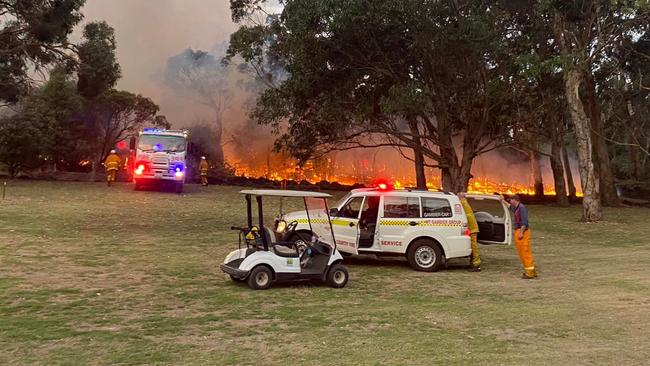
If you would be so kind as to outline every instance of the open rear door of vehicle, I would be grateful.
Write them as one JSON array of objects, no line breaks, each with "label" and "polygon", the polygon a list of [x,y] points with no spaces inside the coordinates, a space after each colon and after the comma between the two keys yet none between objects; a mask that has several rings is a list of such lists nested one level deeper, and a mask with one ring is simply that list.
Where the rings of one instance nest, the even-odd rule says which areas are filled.
[{"label": "open rear door of vehicle", "polygon": [[483,244],[506,244],[510,245],[512,242],[512,221],[507,203],[502,200],[501,196],[485,194],[468,194],[467,199],[474,212],[479,228],[478,241]]}]

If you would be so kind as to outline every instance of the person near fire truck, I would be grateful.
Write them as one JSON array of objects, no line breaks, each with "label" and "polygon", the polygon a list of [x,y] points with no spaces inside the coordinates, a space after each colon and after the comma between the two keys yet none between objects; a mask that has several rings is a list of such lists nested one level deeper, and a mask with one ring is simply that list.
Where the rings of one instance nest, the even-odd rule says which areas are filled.
[{"label": "person near fire truck", "polygon": [[481,272],[481,261],[479,252],[477,239],[479,231],[478,224],[471,206],[467,200],[465,192],[460,192],[458,195],[459,198],[464,211],[467,217],[471,241],[471,248],[472,252],[470,262],[470,266],[469,271],[474,272]]},{"label": "person near fire truck", "polygon": [[201,185],[203,186],[207,186],[208,184],[208,173],[209,165],[207,161],[205,156],[202,156],[201,159],[199,166],[199,169],[201,181]]},{"label": "person near fire truck", "polygon": [[526,207],[522,204],[518,195],[512,195],[508,201],[510,205],[510,208],[514,215],[514,234],[515,244],[521,261],[524,268],[523,279],[532,279],[538,276],[536,269],[531,247],[531,232],[528,217],[528,212]]},{"label": "person near fire truck", "polygon": [[112,149],[106,158],[104,162],[106,174],[107,186],[111,186],[113,182],[115,182],[117,172],[120,166],[121,159],[114,149]]}]

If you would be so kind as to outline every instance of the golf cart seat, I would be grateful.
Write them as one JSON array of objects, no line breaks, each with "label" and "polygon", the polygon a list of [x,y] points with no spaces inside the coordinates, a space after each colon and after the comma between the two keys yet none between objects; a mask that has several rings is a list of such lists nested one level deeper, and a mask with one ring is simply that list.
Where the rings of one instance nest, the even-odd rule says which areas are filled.
[{"label": "golf cart seat", "polygon": [[269,243],[269,250],[272,251],[279,256],[284,257],[296,258],[299,256],[297,251],[292,243],[284,243],[276,242],[275,235],[271,229],[264,227],[263,233],[266,237],[267,243]]}]

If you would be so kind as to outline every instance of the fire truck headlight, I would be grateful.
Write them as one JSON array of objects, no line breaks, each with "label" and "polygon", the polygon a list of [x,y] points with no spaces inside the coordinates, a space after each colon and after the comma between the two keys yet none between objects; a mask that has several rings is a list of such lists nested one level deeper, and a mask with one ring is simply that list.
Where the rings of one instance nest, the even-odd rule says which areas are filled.
[{"label": "fire truck headlight", "polygon": [[181,171],[177,169],[176,173],[175,171],[175,176],[178,177],[183,177],[183,174],[185,174]]},{"label": "fire truck headlight", "polygon": [[281,233],[283,233],[286,229],[287,225],[286,221],[282,220],[278,220],[276,230],[276,232]]}]

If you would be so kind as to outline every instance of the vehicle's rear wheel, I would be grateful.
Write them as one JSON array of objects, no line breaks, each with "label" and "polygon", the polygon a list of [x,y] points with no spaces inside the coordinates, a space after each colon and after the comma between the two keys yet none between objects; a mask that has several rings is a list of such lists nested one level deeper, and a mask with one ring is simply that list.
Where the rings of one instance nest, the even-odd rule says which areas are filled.
[{"label": "vehicle's rear wheel", "polygon": [[334,288],[340,288],[344,287],[347,283],[349,278],[349,274],[346,266],[340,263],[337,263],[330,267],[326,277],[326,281],[328,285]]},{"label": "vehicle's rear wheel", "polygon": [[439,246],[433,241],[424,239],[420,239],[411,244],[407,252],[407,259],[412,268],[421,271],[434,272],[439,269],[443,261],[443,253]]},{"label": "vehicle's rear wheel", "polygon": [[261,265],[254,268],[249,275],[248,280],[248,284],[250,288],[258,290],[261,289],[267,289],[271,286],[272,278],[272,273],[271,269],[264,265]]}]

